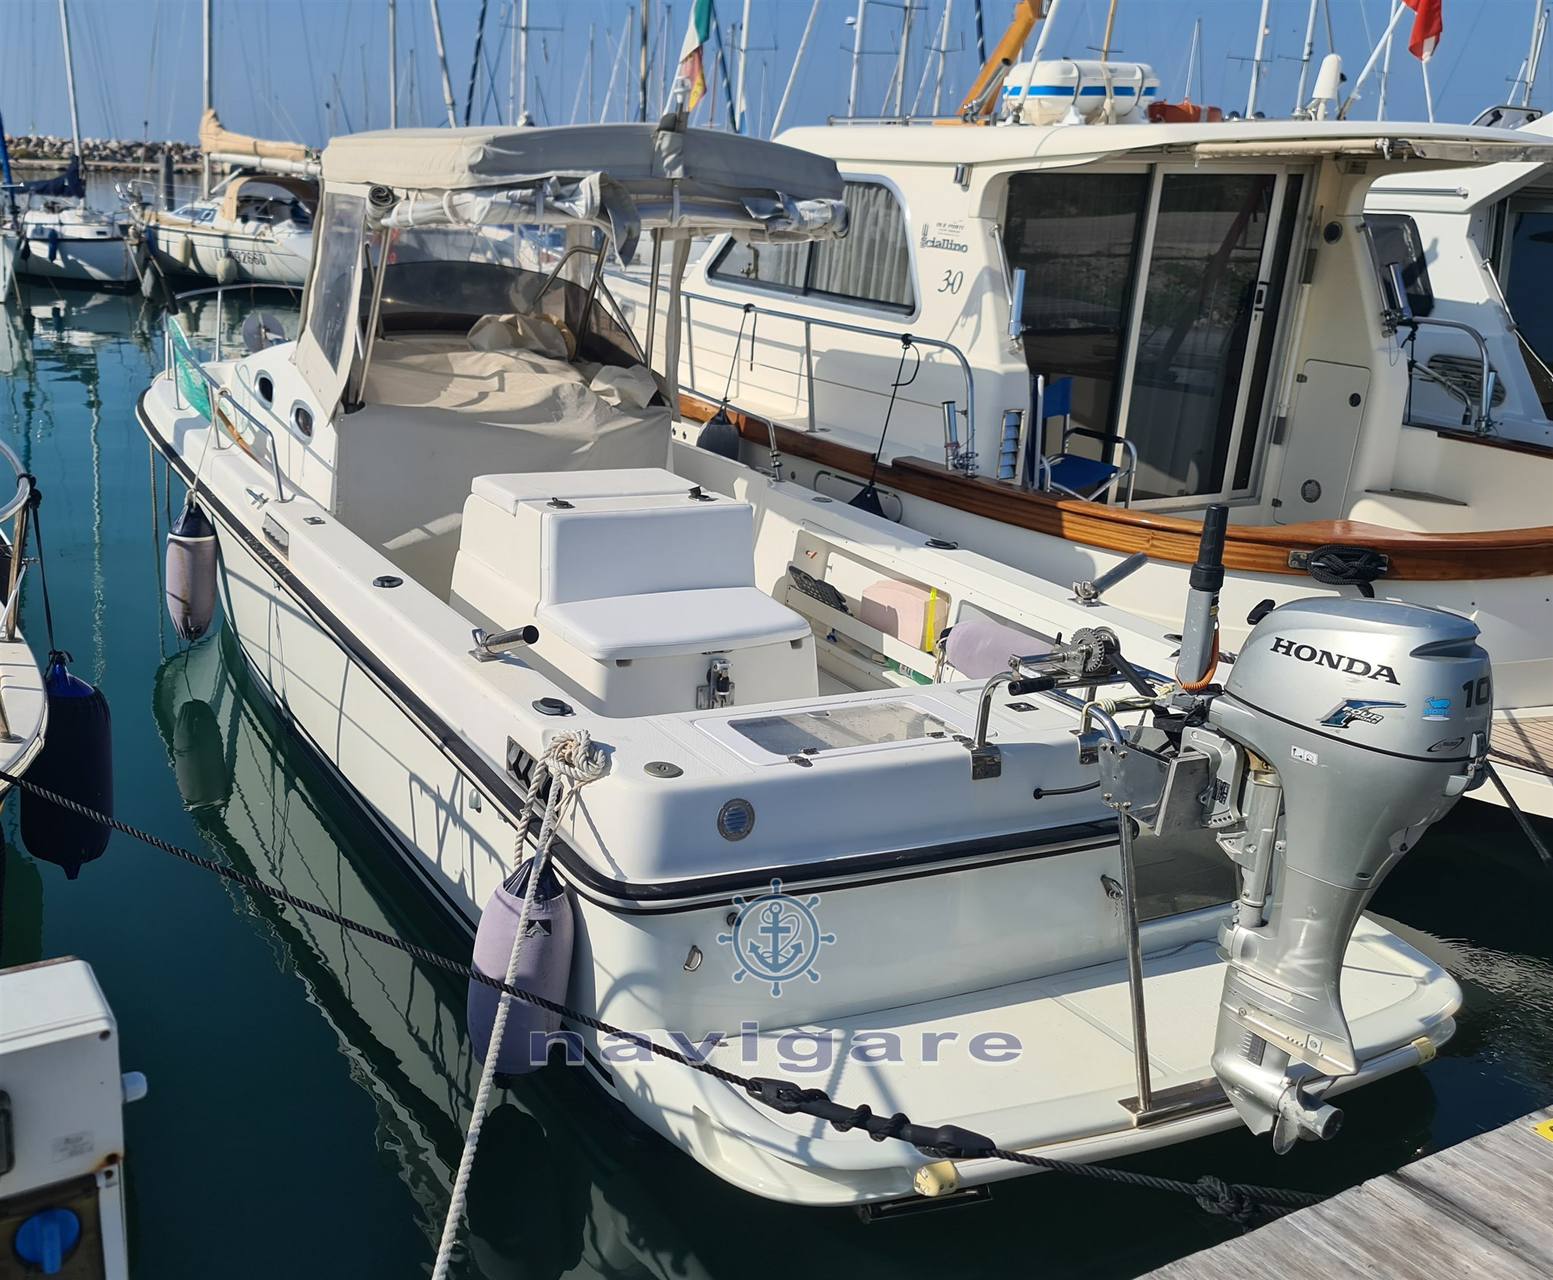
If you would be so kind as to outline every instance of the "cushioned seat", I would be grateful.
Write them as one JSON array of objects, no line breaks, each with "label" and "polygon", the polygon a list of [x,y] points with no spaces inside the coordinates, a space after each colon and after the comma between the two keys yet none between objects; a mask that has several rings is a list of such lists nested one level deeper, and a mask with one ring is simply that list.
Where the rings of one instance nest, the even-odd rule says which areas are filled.
[{"label": "cushioned seat", "polygon": [[729,651],[802,639],[811,633],[804,618],[754,587],[728,587],[614,596],[543,605],[535,613],[539,627],[597,661],[613,661]]}]

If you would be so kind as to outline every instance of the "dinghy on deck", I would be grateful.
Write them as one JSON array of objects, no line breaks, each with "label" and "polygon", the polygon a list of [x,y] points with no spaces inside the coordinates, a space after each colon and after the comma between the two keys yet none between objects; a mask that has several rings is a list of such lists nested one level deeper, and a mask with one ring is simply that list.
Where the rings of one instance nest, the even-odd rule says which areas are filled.
[{"label": "dinghy on deck", "polygon": [[[1371,602],[1272,611],[1250,634],[1225,689],[1214,683],[1223,522],[1194,567],[1184,643],[1106,602],[919,534],[791,483],[773,448],[769,472],[674,440],[678,324],[638,341],[613,313],[600,273],[605,254],[648,251],[671,318],[690,239],[720,229],[757,242],[834,237],[846,226],[835,165],[779,145],[693,130],[674,114],[655,125],[411,131],[336,140],[325,153],[318,246],[301,338],[232,359],[203,360],[179,330],[138,412],[149,439],[199,495],[218,537],[223,608],[256,676],[441,903],[471,925],[529,852],[563,887],[574,930],[561,1029],[500,1048],[577,1063],[638,1117],[731,1183],[797,1204],[861,1203],[945,1192],[1023,1167],[844,1132],[643,1052],[638,1033],[743,1075],[793,1081],[881,1115],[972,1129],[1022,1149],[1095,1160],[1245,1123],[1279,1142],[1332,1132],[1331,1094],[1425,1060],[1451,1033],[1460,993],[1448,975],[1358,913],[1386,869],[1471,784],[1486,746],[1486,707],[1449,709],[1447,727],[1377,711],[1347,739],[1311,719],[1369,691],[1359,665],[1323,662],[1271,675],[1252,661],[1288,627],[1422,689],[1489,677],[1472,625],[1435,611]],[[526,226],[560,227],[568,248],[545,274],[512,251]],[[1386,816],[1312,839],[1316,810],[1348,817],[1359,803]],[[516,925],[480,956],[487,974],[521,959]],[[1300,689],[1310,705],[1291,717],[1280,689]],[[1375,742],[1409,758],[1378,767]],[[1461,750],[1428,753],[1448,731]]]}]

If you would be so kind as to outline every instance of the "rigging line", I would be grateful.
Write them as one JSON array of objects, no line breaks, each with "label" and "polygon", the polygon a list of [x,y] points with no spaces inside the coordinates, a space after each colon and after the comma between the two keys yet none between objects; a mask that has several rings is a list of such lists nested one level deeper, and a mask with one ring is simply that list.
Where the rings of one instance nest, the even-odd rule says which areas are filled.
[{"label": "rigging line", "polygon": [[889,1117],[874,1114],[868,1106],[849,1107],[833,1102],[823,1090],[807,1089],[787,1080],[742,1076],[712,1063],[704,1055],[677,1049],[514,985],[424,946],[353,919],[329,907],[305,899],[229,864],[201,855],[0,768],[1,781],[248,889],[415,957],[426,964],[460,976],[600,1034],[619,1039],[737,1089],[756,1102],[784,1114],[806,1114],[820,1119],[841,1132],[860,1129],[876,1140],[892,1138],[911,1144],[940,1159],[994,1158],[1033,1168],[1133,1187],[1186,1195],[1206,1211],[1244,1222],[1256,1208],[1296,1209],[1321,1202],[1324,1197],[1308,1192],[1227,1181],[1207,1175],[1191,1183],[1102,1164],[1086,1164],[1001,1148],[985,1136],[951,1125],[930,1129],[899,1113]]},{"label": "rigging line", "polygon": [[[174,80],[175,91],[167,95],[167,112],[162,131],[162,140],[169,140],[172,135],[172,124],[177,98],[176,87],[183,79],[177,76]],[[176,29],[177,41],[171,63],[174,67],[182,67],[182,55],[187,24],[186,20],[177,22]]]},{"label": "rigging line", "polygon": [[325,127],[319,102],[320,96],[316,91],[319,84],[312,58],[312,39],[308,28],[306,11],[308,6],[308,0],[297,0],[303,36],[303,46],[308,74],[308,83],[315,91],[309,95],[312,100],[317,130],[315,136],[327,139],[328,131]]}]

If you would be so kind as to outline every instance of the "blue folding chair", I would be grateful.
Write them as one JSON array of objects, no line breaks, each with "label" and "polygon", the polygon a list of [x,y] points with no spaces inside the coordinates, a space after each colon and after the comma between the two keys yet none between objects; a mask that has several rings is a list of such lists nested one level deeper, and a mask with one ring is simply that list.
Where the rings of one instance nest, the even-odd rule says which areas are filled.
[{"label": "blue folding chair", "polygon": [[[1112,487],[1125,481],[1124,507],[1131,507],[1137,468],[1136,446],[1121,436],[1072,425],[1073,377],[1061,377],[1048,382],[1043,375],[1035,377],[1034,424],[1027,447],[1034,461],[1027,461],[1026,475],[1034,475],[1036,487],[1044,492],[1057,492],[1091,501]],[[1069,452],[1070,442],[1075,436],[1095,440],[1110,447],[1113,458],[1120,451],[1121,463],[1105,461]],[[1042,453],[1048,421],[1059,416],[1062,420],[1059,451],[1050,455]]]}]

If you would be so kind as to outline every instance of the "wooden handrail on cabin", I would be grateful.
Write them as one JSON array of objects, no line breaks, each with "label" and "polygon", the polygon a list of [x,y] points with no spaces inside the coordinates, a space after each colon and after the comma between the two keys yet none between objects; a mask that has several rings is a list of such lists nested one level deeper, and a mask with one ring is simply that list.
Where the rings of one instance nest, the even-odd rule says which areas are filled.
[{"label": "wooden handrail on cabin", "polygon": [[[1501,530],[1437,533],[1404,531],[1358,521],[1334,520],[1272,525],[1230,524],[1224,554],[1225,567],[1243,572],[1305,577],[1305,570],[1289,567],[1290,554],[1333,544],[1367,547],[1386,554],[1391,562],[1385,581],[1465,581],[1553,575],[1553,526]],[[898,458],[878,468],[876,484],[1002,523],[1125,555],[1141,551],[1159,561],[1191,565],[1198,551],[1200,520],[1023,490],[982,476],[967,476],[922,458]],[[868,476],[872,463],[871,453],[777,424],[774,430],[779,451],[855,477]],[[726,412],[744,438],[760,446],[768,445],[770,427],[765,419],[730,407]],[[718,405],[690,392],[681,395],[681,413],[688,420],[705,421]],[[1444,432],[1469,447],[1480,438]]]}]

